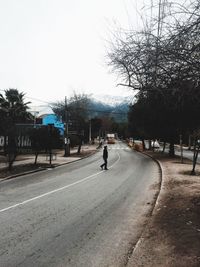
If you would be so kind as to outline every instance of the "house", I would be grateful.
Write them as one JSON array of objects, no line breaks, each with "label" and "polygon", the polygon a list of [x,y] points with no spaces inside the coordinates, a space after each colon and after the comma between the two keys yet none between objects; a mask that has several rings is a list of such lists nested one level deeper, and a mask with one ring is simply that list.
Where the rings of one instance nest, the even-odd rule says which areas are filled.
[{"label": "house", "polygon": [[41,115],[40,117],[42,120],[42,125],[44,125],[53,124],[55,128],[59,129],[61,135],[64,135],[65,127],[64,123],[62,121],[57,115],[53,114],[43,114],[45,115]]}]

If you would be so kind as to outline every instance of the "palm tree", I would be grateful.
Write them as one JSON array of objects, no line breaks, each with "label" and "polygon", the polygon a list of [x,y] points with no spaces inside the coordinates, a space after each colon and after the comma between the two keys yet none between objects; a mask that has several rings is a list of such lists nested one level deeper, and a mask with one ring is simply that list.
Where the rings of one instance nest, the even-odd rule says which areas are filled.
[{"label": "palm tree", "polygon": [[0,108],[1,112],[5,115],[3,116],[10,120],[14,123],[24,122],[25,121],[28,119],[30,119],[32,115],[28,112],[29,106],[28,108],[28,104],[30,104],[30,102],[24,102],[24,98],[25,94],[23,93],[19,93],[17,89],[7,89],[9,90],[5,90],[5,98],[1,93],[0,96]]},{"label": "palm tree", "polygon": [[15,141],[16,137],[15,134],[16,130],[15,127],[16,123],[21,123],[31,119],[32,115],[28,111],[29,108],[28,105],[31,102],[24,102],[24,98],[25,94],[23,93],[19,93],[17,89],[10,89],[3,91],[5,92],[5,96],[2,95],[4,94],[0,94],[0,134],[5,136],[8,140],[4,147],[4,152],[8,155],[9,169],[11,169],[13,163],[17,155],[16,143]]}]

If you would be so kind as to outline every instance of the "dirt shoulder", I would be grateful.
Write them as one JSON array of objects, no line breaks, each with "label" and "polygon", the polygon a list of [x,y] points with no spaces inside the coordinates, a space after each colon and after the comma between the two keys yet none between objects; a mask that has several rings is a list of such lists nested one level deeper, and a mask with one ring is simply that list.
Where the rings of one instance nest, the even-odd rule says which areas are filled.
[{"label": "dirt shoulder", "polygon": [[[180,163],[179,157],[172,159],[160,153],[149,153],[160,162],[163,176],[161,190],[154,210],[149,222],[144,231],[141,238],[138,243],[128,264],[128,267],[138,267],[142,266],[153,267],[195,267],[200,266],[200,175],[192,176],[191,177],[190,172],[192,168],[192,164],[190,160],[185,159],[183,164]],[[196,169],[200,172],[200,166],[198,165]]]}]

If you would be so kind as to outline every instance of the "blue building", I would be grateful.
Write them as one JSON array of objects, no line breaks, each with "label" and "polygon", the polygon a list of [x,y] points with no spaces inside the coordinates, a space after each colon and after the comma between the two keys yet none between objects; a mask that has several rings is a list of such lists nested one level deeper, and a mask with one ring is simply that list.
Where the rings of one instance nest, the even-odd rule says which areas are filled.
[{"label": "blue building", "polygon": [[64,134],[65,127],[63,122],[62,121],[57,115],[53,114],[46,114],[39,117],[43,118],[42,119],[42,125],[44,125],[53,124],[55,128],[58,128],[60,132],[61,135],[65,135]]}]

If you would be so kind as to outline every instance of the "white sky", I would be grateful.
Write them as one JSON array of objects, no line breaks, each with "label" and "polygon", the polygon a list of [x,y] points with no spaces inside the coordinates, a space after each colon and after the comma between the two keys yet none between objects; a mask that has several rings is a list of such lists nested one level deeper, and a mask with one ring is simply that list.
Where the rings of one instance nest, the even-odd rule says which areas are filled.
[{"label": "white sky", "polygon": [[25,92],[27,96],[40,99],[44,101],[53,101],[62,100],[66,94],[68,97],[73,91],[97,94],[123,95],[131,94],[127,90],[116,87],[117,82],[115,74],[109,73],[109,69],[106,64],[106,46],[111,34],[110,30],[114,29],[115,22],[123,28],[137,27],[136,7],[141,0],[0,0],[0,89],[16,88],[21,92]]},{"label": "white sky", "polygon": [[[156,5],[159,0],[0,0],[0,89],[16,88],[21,92],[26,93],[26,96],[38,99],[42,101],[51,102],[63,100],[65,96],[71,96],[73,91],[96,95],[104,94],[109,95],[123,96],[133,94],[125,88],[115,87],[119,81],[114,73],[109,73],[110,70],[106,64],[106,47],[112,36],[112,31],[120,27],[126,29],[138,29],[140,22],[140,13],[146,20],[145,13],[148,14],[150,2]],[[178,3],[186,0],[177,0]]]}]

